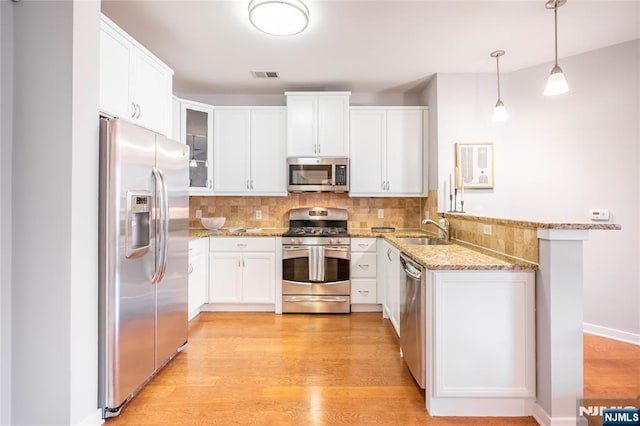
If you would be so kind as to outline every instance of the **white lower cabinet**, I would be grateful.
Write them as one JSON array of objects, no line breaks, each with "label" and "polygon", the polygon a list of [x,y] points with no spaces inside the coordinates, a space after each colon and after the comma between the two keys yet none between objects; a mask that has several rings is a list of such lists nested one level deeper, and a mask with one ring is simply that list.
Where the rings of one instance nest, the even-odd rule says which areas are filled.
[{"label": "white lower cabinet", "polygon": [[188,306],[189,320],[193,319],[200,311],[202,305],[206,303],[208,298],[207,292],[208,288],[208,238],[193,239],[189,241],[188,294]]},{"label": "white lower cabinet", "polygon": [[276,263],[276,239],[271,237],[213,237],[210,242],[209,267],[209,310],[260,310],[273,311],[275,302]]},{"label": "white lower cabinet", "polygon": [[533,271],[425,271],[427,275],[426,358],[427,371],[426,408],[432,416],[524,416],[531,415],[536,392],[535,345],[535,280]]},{"label": "white lower cabinet", "polygon": [[401,268],[399,256],[401,252],[391,244],[384,240],[380,239],[378,243],[378,251],[377,255],[378,269],[378,292],[383,296],[381,302],[383,305],[383,316],[389,319],[393,326],[398,336],[400,335],[400,286]]},{"label": "white lower cabinet", "polygon": [[352,311],[379,311],[377,304],[377,269],[376,238],[351,238],[351,245],[350,275],[351,279],[351,297]]}]

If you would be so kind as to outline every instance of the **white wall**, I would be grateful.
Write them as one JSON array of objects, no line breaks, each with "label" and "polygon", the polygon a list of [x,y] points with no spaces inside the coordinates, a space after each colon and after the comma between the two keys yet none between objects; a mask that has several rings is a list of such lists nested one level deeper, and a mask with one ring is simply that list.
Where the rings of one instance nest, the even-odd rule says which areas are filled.
[{"label": "white wall", "polygon": [[97,179],[98,56],[99,1],[23,1],[14,4],[14,62],[12,228],[15,232],[12,243],[12,403],[11,424],[61,425],[99,423],[97,400]]},{"label": "white wall", "polygon": [[[428,137],[428,145],[429,149],[428,156],[429,161],[428,186],[429,189],[437,189],[442,186],[442,183],[439,184],[438,171],[438,141],[439,137],[438,128],[438,92],[437,88],[438,82],[438,75],[435,75],[428,83],[424,90],[420,95],[419,100],[419,105],[432,106],[429,110]],[[438,205],[445,206],[444,199],[440,199]],[[444,194],[440,193],[439,196],[444,197]],[[444,207],[440,209],[445,210]]]},{"label": "white wall", "polygon": [[98,112],[99,108],[99,42],[100,0],[75,0],[73,15],[73,61],[72,102],[71,191],[72,195],[70,209],[71,220],[70,309],[70,424],[98,424],[102,422],[100,411],[96,408],[98,381],[98,317],[97,313],[98,299],[98,178],[99,156],[98,148],[99,128]]},{"label": "white wall", "polygon": [[11,405],[11,258],[11,243],[12,239],[11,230],[11,153],[12,137],[11,132],[13,92],[12,74],[13,38],[13,15],[12,2],[0,2],[0,425],[10,425]]},{"label": "white wall", "polygon": [[560,60],[572,91],[563,95],[545,98],[542,94],[552,64],[546,64],[501,75],[502,98],[511,116],[508,122],[492,124],[491,113],[497,97],[495,74],[439,74],[437,82],[438,112],[438,174],[440,183],[447,178],[454,165],[454,143],[466,141],[493,141],[495,145],[495,189],[465,191],[465,208],[469,213],[496,217],[529,218],[548,221],[588,221],[587,211],[591,208],[609,208],[613,216],[612,221],[622,225],[623,231],[592,231],[584,246],[585,308],[585,323],[595,325],[598,330],[640,342],[640,314],[637,308],[640,297],[639,249],[640,201],[640,133],[638,124],[639,104],[639,40]]}]

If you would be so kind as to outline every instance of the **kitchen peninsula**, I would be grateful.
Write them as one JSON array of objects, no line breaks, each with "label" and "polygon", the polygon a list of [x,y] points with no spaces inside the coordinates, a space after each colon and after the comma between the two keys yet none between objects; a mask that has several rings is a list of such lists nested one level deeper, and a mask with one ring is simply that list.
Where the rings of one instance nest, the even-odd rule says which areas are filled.
[{"label": "kitchen peninsula", "polygon": [[[420,246],[402,243],[398,237],[431,235],[423,230],[398,229],[395,233],[377,233],[367,229],[352,227],[348,233],[355,239],[375,238],[379,244],[385,243],[406,254],[429,270],[432,310],[427,329],[435,332],[427,341],[428,362],[426,396],[427,410],[433,415],[533,415],[542,422],[551,417],[575,408],[575,398],[582,395],[582,317],[578,294],[581,290],[581,261],[582,243],[589,230],[618,230],[620,225],[605,223],[556,223],[490,218],[460,214],[448,214],[454,242],[448,245]],[[467,331],[472,339],[459,340],[474,348],[457,347],[461,352],[496,356],[483,359],[484,370],[492,371],[483,387],[475,383],[461,383],[454,380],[475,380],[477,375],[467,373],[455,375],[465,363],[456,365],[454,358],[442,348],[452,349],[451,342],[438,337],[438,330],[448,336]],[[225,230],[214,232],[192,229],[191,238],[221,235],[264,236],[279,236],[285,228],[263,228],[255,233],[229,233]],[[489,331],[506,325],[521,327],[509,339],[497,332],[498,341],[512,346],[507,350],[491,340]],[[525,246],[533,246],[536,261],[514,258],[513,253],[523,253]],[[494,226],[496,231],[492,239],[478,238],[484,225]],[[493,292],[471,283],[473,278],[492,282]],[[560,396],[558,383],[573,383],[571,394]],[[450,302],[452,309],[439,315],[438,303]],[[497,374],[506,365],[518,366],[506,375]],[[470,313],[475,314],[473,328],[468,321],[455,321],[457,316],[468,320]],[[503,294],[495,293],[495,282],[503,283]],[[511,281],[500,281],[500,274],[514,274]],[[507,248],[511,255],[495,252],[498,246]],[[511,389],[495,381],[501,378],[512,384]],[[501,357],[505,353],[512,353],[511,365]],[[432,209],[431,202],[426,200],[422,208],[425,212]],[[453,329],[437,329],[438,318],[441,324],[450,325]],[[521,304],[518,309],[504,310],[507,306],[514,308],[514,301]],[[501,299],[510,301],[501,305],[503,310],[496,309]],[[558,329],[564,329],[564,338],[558,338]],[[449,364],[437,364],[439,360],[454,360]],[[460,273],[467,280],[466,285],[460,281]],[[519,287],[516,293],[510,292],[514,285]],[[553,381],[550,373],[553,365],[555,373]],[[378,281],[384,271],[378,268]],[[534,309],[547,315],[534,315]],[[455,381],[452,386],[442,378]],[[499,319],[495,314],[508,316]]]}]

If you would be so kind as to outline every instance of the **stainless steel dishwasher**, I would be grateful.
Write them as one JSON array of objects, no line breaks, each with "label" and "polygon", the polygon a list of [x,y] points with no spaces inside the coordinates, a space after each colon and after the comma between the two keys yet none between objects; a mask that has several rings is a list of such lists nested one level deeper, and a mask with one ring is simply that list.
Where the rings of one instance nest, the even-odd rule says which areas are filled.
[{"label": "stainless steel dishwasher", "polygon": [[424,389],[426,380],[425,364],[426,338],[425,332],[426,312],[426,277],[423,267],[400,253],[400,259],[404,272],[401,279],[400,288],[400,343],[403,356],[407,365],[418,385]]}]

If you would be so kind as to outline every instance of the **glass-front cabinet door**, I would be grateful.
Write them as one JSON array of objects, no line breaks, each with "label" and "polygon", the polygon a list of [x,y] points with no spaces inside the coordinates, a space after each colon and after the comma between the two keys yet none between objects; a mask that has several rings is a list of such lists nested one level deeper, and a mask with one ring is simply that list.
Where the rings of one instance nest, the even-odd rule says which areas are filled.
[{"label": "glass-front cabinet door", "polygon": [[213,175],[212,171],[213,159],[212,140],[213,142],[213,108],[208,105],[190,101],[180,100],[180,142],[187,144],[190,148],[190,165],[189,169],[190,181],[190,195],[205,194],[211,194],[213,191]]}]

